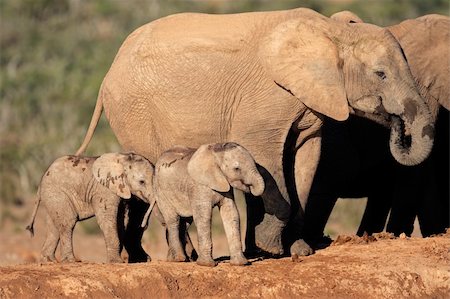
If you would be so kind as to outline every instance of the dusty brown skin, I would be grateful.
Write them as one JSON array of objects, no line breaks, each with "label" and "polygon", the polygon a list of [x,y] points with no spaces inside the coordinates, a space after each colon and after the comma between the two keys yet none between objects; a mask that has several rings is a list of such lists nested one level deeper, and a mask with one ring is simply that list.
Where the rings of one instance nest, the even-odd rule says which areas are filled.
[{"label": "dusty brown skin", "polygon": [[43,176],[39,188],[38,195],[31,221],[27,228],[33,233],[33,226],[39,204],[42,202],[47,212],[47,236],[41,252],[41,261],[56,261],[55,254],[58,243],[60,243],[61,255],[61,262],[75,262],[75,257],[73,251],[72,238],[73,230],[77,222],[95,216],[104,235],[108,262],[121,262],[119,240],[117,224],[118,214],[118,207],[121,199],[130,199],[132,194],[150,203],[152,193],[153,167],[149,161],[140,155],[130,154],[109,153],[98,157],[88,157],[66,156],[59,158],[53,162]]},{"label": "dusty brown skin", "polygon": [[211,220],[213,207],[218,206],[222,219],[230,250],[231,264],[236,265],[244,265],[249,264],[242,251],[239,213],[237,209],[231,187],[240,192],[250,192],[256,196],[260,196],[264,190],[264,181],[258,170],[252,157],[246,149],[234,143],[203,144],[198,150],[178,146],[170,149],[162,154],[155,166],[155,179],[154,192],[159,209],[162,214],[169,233],[169,261],[183,261],[187,260],[180,237],[180,217],[193,217],[198,233],[198,257],[197,264],[205,266],[213,266],[217,264],[212,257]]},{"label": "dusty brown skin", "polygon": [[[432,136],[421,133],[430,126],[429,113],[418,93],[408,67],[397,42],[387,30],[362,23],[355,29],[346,24],[331,20],[307,8],[284,11],[249,13],[229,15],[179,14],[160,19],[139,28],[131,34],[123,44],[102,84],[93,117],[85,140],[76,154],[82,153],[87,146],[103,109],[120,143],[127,149],[141,153],[153,162],[165,150],[178,143],[194,148],[207,143],[234,141],[248,149],[264,170],[263,176],[268,190],[262,196],[265,213],[264,218],[256,228],[256,243],[260,248],[275,254],[282,253],[281,232],[290,217],[290,204],[293,205],[299,232],[303,213],[301,207],[305,205],[320,155],[320,130],[322,114],[341,121],[347,118],[350,110],[359,110],[369,115],[375,113],[387,118],[394,114],[405,127],[405,131],[393,130],[392,140],[404,139],[405,134],[411,134],[411,147],[396,142],[392,150],[394,156],[405,164],[418,164],[427,156],[432,145]],[[294,248],[297,254],[307,254],[312,251],[300,239]]]}]

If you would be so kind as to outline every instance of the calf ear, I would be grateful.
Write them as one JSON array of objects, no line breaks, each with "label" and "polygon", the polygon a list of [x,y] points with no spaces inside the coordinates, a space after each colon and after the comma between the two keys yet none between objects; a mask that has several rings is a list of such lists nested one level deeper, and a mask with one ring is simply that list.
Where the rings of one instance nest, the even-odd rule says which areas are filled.
[{"label": "calf ear", "polygon": [[212,149],[212,145],[202,145],[193,155],[189,162],[187,167],[189,175],[199,184],[205,185],[214,190],[221,192],[229,192],[230,186],[226,178],[220,168],[218,164],[217,158]]},{"label": "calf ear", "polygon": [[108,153],[99,157],[94,163],[92,169],[93,175],[96,180],[101,184],[109,189],[114,193],[120,197],[128,200],[131,196],[130,188],[126,182],[126,175],[122,161],[124,159],[123,155],[116,153]]}]

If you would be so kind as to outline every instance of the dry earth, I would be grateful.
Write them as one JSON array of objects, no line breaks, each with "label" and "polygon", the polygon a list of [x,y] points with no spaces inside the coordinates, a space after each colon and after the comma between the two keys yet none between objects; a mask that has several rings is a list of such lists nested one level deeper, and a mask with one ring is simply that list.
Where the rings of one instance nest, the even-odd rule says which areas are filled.
[{"label": "dry earth", "polygon": [[[143,245],[147,252],[152,253],[153,263],[104,265],[105,247],[102,235],[87,235],[77,225],[74,237],[74,249],[76,257],[83,263],[40,265],[37,261],[45,235],[45,213],[38,213],[35,238],[31,238],[24,228],[31,207],[22,207],[23,216],[18,212],[19,223],[4,223],[0,236],[0,298],[117,298],[212,297],[216,298],[239,297],[290,298],[294,297],[315,298],[450,298],[450,233],[430,238],[394,238],[387,234],[380,234],[375,237],[338,236],[333,245],[310,256],[301,258],[294,262],[291,258],[252,260],[252,265],[244,267],[234,267],[224,260],[216,268],[205,268],[192,263],[169,263],[163,261],[167,247],[162,227],[151,219],[150,229],[144,236]],[[216,258],[229,254],[223,232],[213,232],[214,254]],[[195,244],[195,232],[192,236]]]},{"label": "dry earth", "polygon": [[392,239],[389,235],[381,234],[374,238],[362,238],[346,236],[339,237],[333,245],[309,257],[304,257],[295,262],[290,258],[259,260],[254,260],[251,266],[235,267],[224,261],[214,268],[199,267],[194,263],[170,263],[162,261],[138,264],[117,264],[111,265],[96,263],[51,264],[41,265],[35,263],[0,267],[0,298],[46,298],[50,297],[95,298],[127,298],[206,297],[241,297],[290,298],[294,297],[313,298],[450,298],[450,234],[448,234],[429,238],[402,238]]}]

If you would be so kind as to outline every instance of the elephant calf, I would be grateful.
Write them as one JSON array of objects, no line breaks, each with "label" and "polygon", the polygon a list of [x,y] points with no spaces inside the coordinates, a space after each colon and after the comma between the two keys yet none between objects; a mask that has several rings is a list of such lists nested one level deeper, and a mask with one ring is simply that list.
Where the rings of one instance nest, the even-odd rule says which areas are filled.
[{"label": "elephant calf", "polygon": [[132,194],[147,202],[152,198],[153,165],[146,159],[136,154],[107,153],[99,157],[88,157],[64,156],[54,161],[42,177],[38,193],[38,198],[36,202],[31,221],[27,228],[33,235],[33,226],[35,218],[41,200],[47,211],[47,236],[42,249],[41,255],[42,261],[55,261],[55,252],[60,240],[61,261],[75,261],[72,243],[73,230],[77,221],[86,219],[96,215],[98,223],[104,235],[106,246],[108,262],[121,262],[119,240],[117,226],[117,219],[118,207],[121,199],[129,199]]},{"label": "elephant calf", "polygon": [[180,238],[180,218],[193,216],[198,232],[199,254],[197,261],[198,265],[211,266],[217,265],[212,257],[211,225],[212,209],[215,205],[219,207],[229,245],[231,265],[244,265],[249,263],[243,255],[240,232],[239,215],[230,186],[237,191],[250,192],[257,197],[264,192],[264,181],[257,169],[255,162],[249,152],[241,146],[235,143],[219,143],[203,145],[196,150],[191,148],[177,146],[170,149],[160,156],[155,167],[155,199],[168,228],[169,256],[169,261],[186,261],[186,256]]}]

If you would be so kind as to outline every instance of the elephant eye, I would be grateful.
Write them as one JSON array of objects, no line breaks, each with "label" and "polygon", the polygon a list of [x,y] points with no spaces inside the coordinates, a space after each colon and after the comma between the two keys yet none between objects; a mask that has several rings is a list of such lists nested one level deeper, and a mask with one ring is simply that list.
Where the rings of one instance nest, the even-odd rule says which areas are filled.
[{"label": "elephant eye", "polygon": [[139,183],[141,185],[145,185],[145,181],[144,180],[140,180]]},{"label": "elephant eye", "polygon": [[383,80],[387,79],[386,78],[386,76],[384,72],[382,71],[376,71],[375,74]]},{"label": "elephant eye", "polygon": [[239,172],[240,171],[240,167],[236,166],[234,168],[233,166],[233,170],[236,172]]}]

